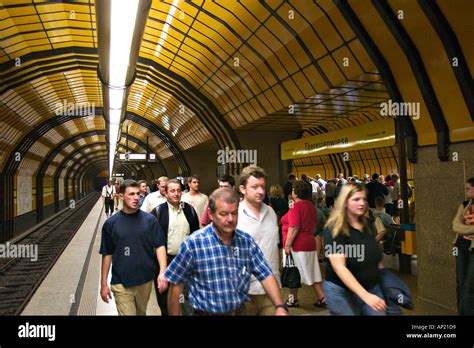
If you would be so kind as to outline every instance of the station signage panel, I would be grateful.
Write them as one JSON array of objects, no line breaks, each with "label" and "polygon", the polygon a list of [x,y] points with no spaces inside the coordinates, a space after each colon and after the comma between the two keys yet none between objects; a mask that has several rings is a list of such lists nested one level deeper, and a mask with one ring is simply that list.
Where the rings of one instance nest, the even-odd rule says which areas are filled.
[{"label": "station signage panel", "polygon": [[129,160],[145,160],[147,159],[147,155],[146,154],[134,153],[130,153],[128,154],[119,154],[119,159],[122,160],[126,161]]},{"label": "station signage panel", "polygon": [[285,142],[281,143],[281,159],[286,160],[293,159],[351,151],[363,150],[381,147],[391,146],[395,144],[395,119],[387,119],[373,122],[350,128],[343,129],[318,135]]}]

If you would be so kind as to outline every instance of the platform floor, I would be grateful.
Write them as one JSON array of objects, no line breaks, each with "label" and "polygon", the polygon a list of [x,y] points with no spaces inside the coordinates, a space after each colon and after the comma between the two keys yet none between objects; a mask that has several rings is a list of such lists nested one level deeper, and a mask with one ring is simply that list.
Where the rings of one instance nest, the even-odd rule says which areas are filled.
[{"label": "platform floor", "polygon": [[[100,274],[101,256],[99,252],[102,226],[106,218],[101,200],[98,200],[78,232],[41,285],[21,315],[118,315],[113,298],[107,305],[100,297]],[[405,315],[457,315],[452,310],[418,299],[417,293],[416,260],[412,261],[412,271],[415,275],[398,273],[396,270],[398,263],[396,257],[384,255],[384,262],[387,267],[393,269],[409,287],[415,299],[416,310],[412,311],[405,311]],[[300,307],[290,309],[290,315],[314,315],[323,316],[328,315],[328,311],[312,306],[316,299],[313,289],[308,286],[303,286],[300,290],[298,296]],[[154,292],[150,298],[147,310],[147,315],[161,315]],[[284,298],[288,298],[288,289],[283,289]],[[324,266],[322,270],[324,275]]]},{"label": "platform floor", "polygon": [[[88,268],[87,277],[85,282],[77,315],[109,315],[114,316],[118,315],[114,299],[113,298],[107,303],[102,300],[100,296],[100,272],[101,256],[99,252],[101,237],[101,232],[102,226],[106,218],[105,214],[102,209],[100,216],[99,229],[95,236],[94,243],[92,249],[92,254],[91,261]],[[154,288],[150,297],[147,309],[147,315],[161,315],[161,312],[157,302]],[[109,285],[111,278],[111,272],[110,270],[108,279]]]},{"label": "platform floor", "polygon": [[70,315],[71,311],[78,302],[80,297],[78,291],[81,285],[81,278],[85,264],[88,259],[88,255],[92,238],[97,228],[102,208],[102,203],[99,199],[80,228],[54,266],[44,280],[22,313],[22,315]]}]

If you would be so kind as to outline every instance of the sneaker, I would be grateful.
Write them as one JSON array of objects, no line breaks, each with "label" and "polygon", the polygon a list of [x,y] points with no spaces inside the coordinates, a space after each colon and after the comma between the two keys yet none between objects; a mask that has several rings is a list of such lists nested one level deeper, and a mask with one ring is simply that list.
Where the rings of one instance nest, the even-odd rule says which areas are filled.
[{"label": "sneaker", "polygon": [[299,305],[298,300],[290,301],[290,299],[288,299],[286,303],[287,306],[290,307],[299,307]]}]

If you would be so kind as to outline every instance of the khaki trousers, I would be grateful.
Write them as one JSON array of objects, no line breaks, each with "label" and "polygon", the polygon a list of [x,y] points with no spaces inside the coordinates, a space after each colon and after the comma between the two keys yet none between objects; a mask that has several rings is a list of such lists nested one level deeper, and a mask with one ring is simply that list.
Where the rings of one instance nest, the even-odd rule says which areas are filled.
[{"label": "khaki trousers", "polygon": [[117,309],[119,315],[128,315],[132,316],[139,315],[146,315],[146,310],[147,306],[150,296],[153,284],[153,281],[149,281],[149,282],[142,284],[130,287],[125,287],[121,284],[115,284],[111,285],[111,291],[113,292]]}]

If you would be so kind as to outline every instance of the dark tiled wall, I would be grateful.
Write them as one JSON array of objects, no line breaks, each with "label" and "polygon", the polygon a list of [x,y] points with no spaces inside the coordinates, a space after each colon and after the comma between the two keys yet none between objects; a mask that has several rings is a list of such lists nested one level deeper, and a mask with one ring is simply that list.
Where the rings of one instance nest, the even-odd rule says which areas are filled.
[{"label": "dark tiled wall", "polygon": [[[36,210],[32,211],[19,216],[14,219],[14,237],[17,236],[36,225]],[[55,214],[54,209],[54,203],[44,207],[44,220],[51,216]],[[66,205],[65,199],[59,202],[60,210],[65,209]]]}]

